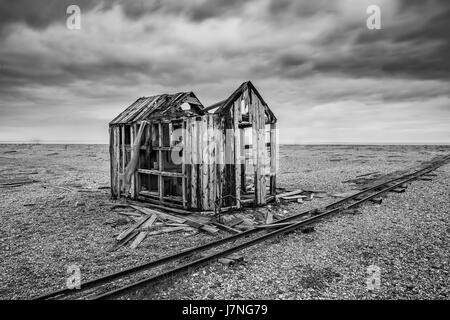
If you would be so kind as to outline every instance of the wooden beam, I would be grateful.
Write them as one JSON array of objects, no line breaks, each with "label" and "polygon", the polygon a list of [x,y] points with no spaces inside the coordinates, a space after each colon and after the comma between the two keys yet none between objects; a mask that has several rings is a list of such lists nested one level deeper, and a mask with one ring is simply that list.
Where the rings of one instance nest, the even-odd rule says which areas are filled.
[{"label": "wooden beam", "polygon": [[270,175],[271,173],[270,181],[270,194],[272,195],[276,195],[276,175],[278,167],[277,163],[278,159],[277,154],[277,128],[276,123],[271,123],[270,128]]},{"label": "wooden beam", "polygon": [[[133,249],[137,248],[137,247],[144,239],[147,235],[147,232],[145,231],[141,231],[136,237],[134,241],[131,243],[130,247]],[[141,228],[148,228],[153,225],[157,218],[157,214],[153,214],[148,220],[141,225]]]},{"label": "wooden beam", "polygon": [[237,234],[241,233],[240,231],[229,226],[221,224],[221,223],[214,221],[212,222],[210,222],[218,228],[222,230],[226,231],[232,234]]},{"label": "wooden beam", "polygon": [[113,199],[117,198],[119,196],[116,192],[116,176],[119,174],[116,172],[115,161],[116,163],[115,156],[115,148],[114,131],[114,127],[110,126],[109,128],[110,146],[109,144],[110,162],[110,175],[111,191],[111,195]]},{"label": "wooden beam", "polygon": [[239,209],[241,205],[240,203],[241,193],[241,156],[242,158],[241,149],[241,142],[241,136],[240,131],[245,129],[239,129],[239,120],[241,117],[241,111],[240,109],[241,99],[237,99],[234,103],[234,124],[233,128],[234,132],[234,162],[235,174],[236,202],[235,204]]},{"label": "wooden beam", "polygon": [[183,148],[182,155],[182,162],[181,167],[182,165],[182,176],[183,174],[182,181],[182,203],[184,208],[188,207],[187,206],[186,185],[187,176],[186,178],[186,150],[185,146],[186,142],[186,121],[182,121],[182,141],[181,143]]},{"label": "wooden beam", "polygon": [[[163,199],[163,176],[159,175],[158,176],[158,182],[159,196],[161,202]],[[162,150],[158,150],[158,161],[159,171],[162,172],[163,170],[163,165]],[[160,123],[158,123],[159,140],[158,143],[160,147],[163,145],[162,128],[162,124]]]},{"label": "wooden beam", "polygon": [[191,172],[191,179],[190,183],[191,191],[191,206],[194,208],[199,208],[197,196],[198,192],[197,193],[198,185],[198,167],[199,167],[198,163],[199,155],[198,156],[199,144],[198,133],[199,127],[198,123],[194,117],[190,122],[191,128],[191,135],[190,139],[191,143],[191,155],[192,159]]},{"label": "wooden beam", "polygon": [[[130,125],[130,138],[131,150],[130,159],[133,159],[134,157],[134,153],[136,152],[133,147],[134,146],[135,134],[135,129],[134,125]],[[132,174],[131,179],[130,190],[131,198],[134,199],[135,187],[135,183],[134,174]]]},{"label": "wooden beam", "polygon": [[209,210],[209,172],[208,168],[209,164],[209,151],[207,131],[208,127],[208,117],[201,117],[200,128],[200,138],[201,148],[200,146],[201,154],[201,166],[202,170],[201,175],[201,182],[202,190],[201,194],[202,208],[204,210]]},{"label": "wooden beam", "polygon": [[190,226],[192,226],[209,233],[214,234],[218,232],[218,229],[215,228],[211,226],[206,225],[192,219],[185,217],[177,217],[177,216],[158,211],[143,207],[132,205],[131,206],[131,207],[141,212],[149,215],[156,214],[162,218],[167,219],[173,221],[177,223],[184,223]]},{"label": "wooden beam", "polygon": [[152,169],[137,169],[137,172],[144,174],[155,175],[159,176],[176,177],[184,177],[186,176],[182,173],[178,172],[169,172]]},{"label": "wooden beam", "polygon": [[120,176],[121,178],[120,169],[120,136],[119,132],[120,128],[118,126],[114,127],[114,135],[115,145],[116,161],[115,165],[117,174],[116,178],[117,182],[117,192],[119,198],[121,194],[121,181]]}]

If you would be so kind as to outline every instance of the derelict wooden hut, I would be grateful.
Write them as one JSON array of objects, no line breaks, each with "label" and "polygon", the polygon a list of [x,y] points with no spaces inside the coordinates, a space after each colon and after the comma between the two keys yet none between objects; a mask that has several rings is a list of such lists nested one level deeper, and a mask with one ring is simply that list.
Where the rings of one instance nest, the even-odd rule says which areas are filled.
[{"label": "derelict wooden hut", "polygon": [[244,83],[226,99],[207,108],[205,108],[193,92],[160,95],[140,98],[109,123],[111,170],[111,190],[113,198],[127,197],[165,206],[198,211],[214,211],[219,208],[236,207],[247,204],[263,205],[275,195],[277,160],[276,117],[250,81]]}]

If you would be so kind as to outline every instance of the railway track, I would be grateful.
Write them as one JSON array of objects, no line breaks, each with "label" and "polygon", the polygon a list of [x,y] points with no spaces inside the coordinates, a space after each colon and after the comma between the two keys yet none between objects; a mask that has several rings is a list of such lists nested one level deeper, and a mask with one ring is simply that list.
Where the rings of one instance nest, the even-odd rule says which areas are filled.
[{"label": "railway track", "polygon": [[433,171],[450,160],[450,154],[436,159],[414,171],[388,180],[375,185],[328,205],[320,210],[315,209],[302,212],[275,222],[280,226],[274,229],[255,228],[218,240],[171,255],[166,256],[160,259],[148,262],[82,283],[80,289],[62,289],[34,298],[38,299],[111,299],[120,297],[150,286],[168,278],[187,272],[221,258],[272,238],[277,237],[320,221],[327,217],[358,206],[389,191],[419,178],[424,175]]}]

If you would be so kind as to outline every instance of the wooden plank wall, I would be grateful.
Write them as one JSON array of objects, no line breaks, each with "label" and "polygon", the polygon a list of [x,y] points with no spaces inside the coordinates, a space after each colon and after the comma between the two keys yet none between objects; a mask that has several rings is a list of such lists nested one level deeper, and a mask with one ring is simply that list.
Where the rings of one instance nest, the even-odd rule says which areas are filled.
[{"label": "wooden plank wall", "polygon": [[252,124],[252,151],[253,149],[252,157],[254,172],[255,204],[260,205],[265,204],[266,190],[266,179],[265,175],[266,167],[266,160],[267,154],[266,154],[265,131],[265,109],[263,103],[258,98],[253,91],[250,91],[249,120]]},{"label": "wooden plank wall", "polygon": [[111,193],[111,197],[115,200],[118,196],[116,182],[117,171],[116,168],[116,159],[115,152],[114,127],[110,125],[109,130],[109,135],[110,139],[109,143],[110,163],[110,171]]},{"label": "wooden plank wall", "polygon": [[[255,203],[259,205],[265,204],[266,192],[266,185],[268,185],[270,194],[275,194],[277,141],[275,132],[276,124],[271,124],[270,144],[270,161],[268,159],[265,136],[265,110],[263,104],[253,92],[245,91],[242,96],[238,98],[227,115],[210,114],[199,117],[190,117],[185,119],[183,125],[184,130],[183,137],[184,150],[183,155],[184,165],[183,169],[186,179],[183,183],[183,207],[198,210],[213,210],[218,199],[227,198],[221,203],[222,207],[234,205],[239,206],[240,202],[233,199],[234,197],[239,200],[242,186],[245,185],[244,144],[244,130],[239,128],[239,124],[242,119],[241,108],[241,98],[249,104],[249,120],[252,124],[252,157],[255,187]],[[127,153],[124,134],[126,129],[130,131],[131,153],[138,129],[136,125],[127,127],[116,125],[110,127],[111,191],[114,198],[120,197],[122,187],[119,176],[127,165]],[[139,189],[139,178],[137,174],[132,176],[132,185],[131,196],[135,197]],[[160,145],[162,145],[162,126],[158,125]],[[159,175],[160,197],[162,196],[162,177]],[[270,169],[270,180],[266,175],[266,169]],[[154,134],[149,125],[148,134]]]},{"label": "wooden plank wall", "polygon": [[110,138],[110,160],[111,188],[112,197],[116,198],[120,197],[121,186],[120,175],[122,171],[121,164],[122,153],[121,146],[121,126],[112,126],[109,128]]},{"label": "wooden plank wall", "polygon": [[189,208],[201,210],[214,210],[215,206],[215,202],[221,194],[222,189],[219,183],[223,177],[224,166],[223,151],[223,131],[221,128],[221,122],[217,115],[210,114],[205,116],[188,118],[186,120],[186,126],[185,155],[187,179],[187,184],[189,191],[186,203]]},{"label": "wooden plank wall", "polygon": [[276,176],[278,168],[278,155],[277,157],[278,151],[277,135],[278,133],[276,123],[272,123],[270,126],[270,194],[272,195],[276,195]]}]

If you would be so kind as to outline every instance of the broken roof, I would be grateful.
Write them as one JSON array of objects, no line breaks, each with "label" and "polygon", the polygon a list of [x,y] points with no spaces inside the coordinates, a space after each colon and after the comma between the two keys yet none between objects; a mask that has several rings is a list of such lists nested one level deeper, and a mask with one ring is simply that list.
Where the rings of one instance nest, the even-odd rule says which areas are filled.
[{"label": "broken roof", "polygon": [[271,122],[276,122],[277,119],[260,94],[251,82],[252,81],[246,81],[239,86],[227,99],[218,102],[212,105],[205,108],[205,111],[211,110],[217,108],[217,110],[213,113],[220,114],[228,111],[235,101],[243,94],[245,90],[249,89],[256,95],[261,102],[265,108],[267,114]]},{"label": "broken roof", "polygon": [[[205,114],[203,106],[193,92],[181,92],[174,94],[164,94],[147,97],[138,98],[137,100],[110,122],[110,125],[131,123],[150,118],[154,118],[168,116],[176,113],[179,115],[201,115]],[[188,103],[192,106],[191,110],[181,110],[180,106],[184,103]]]}]

